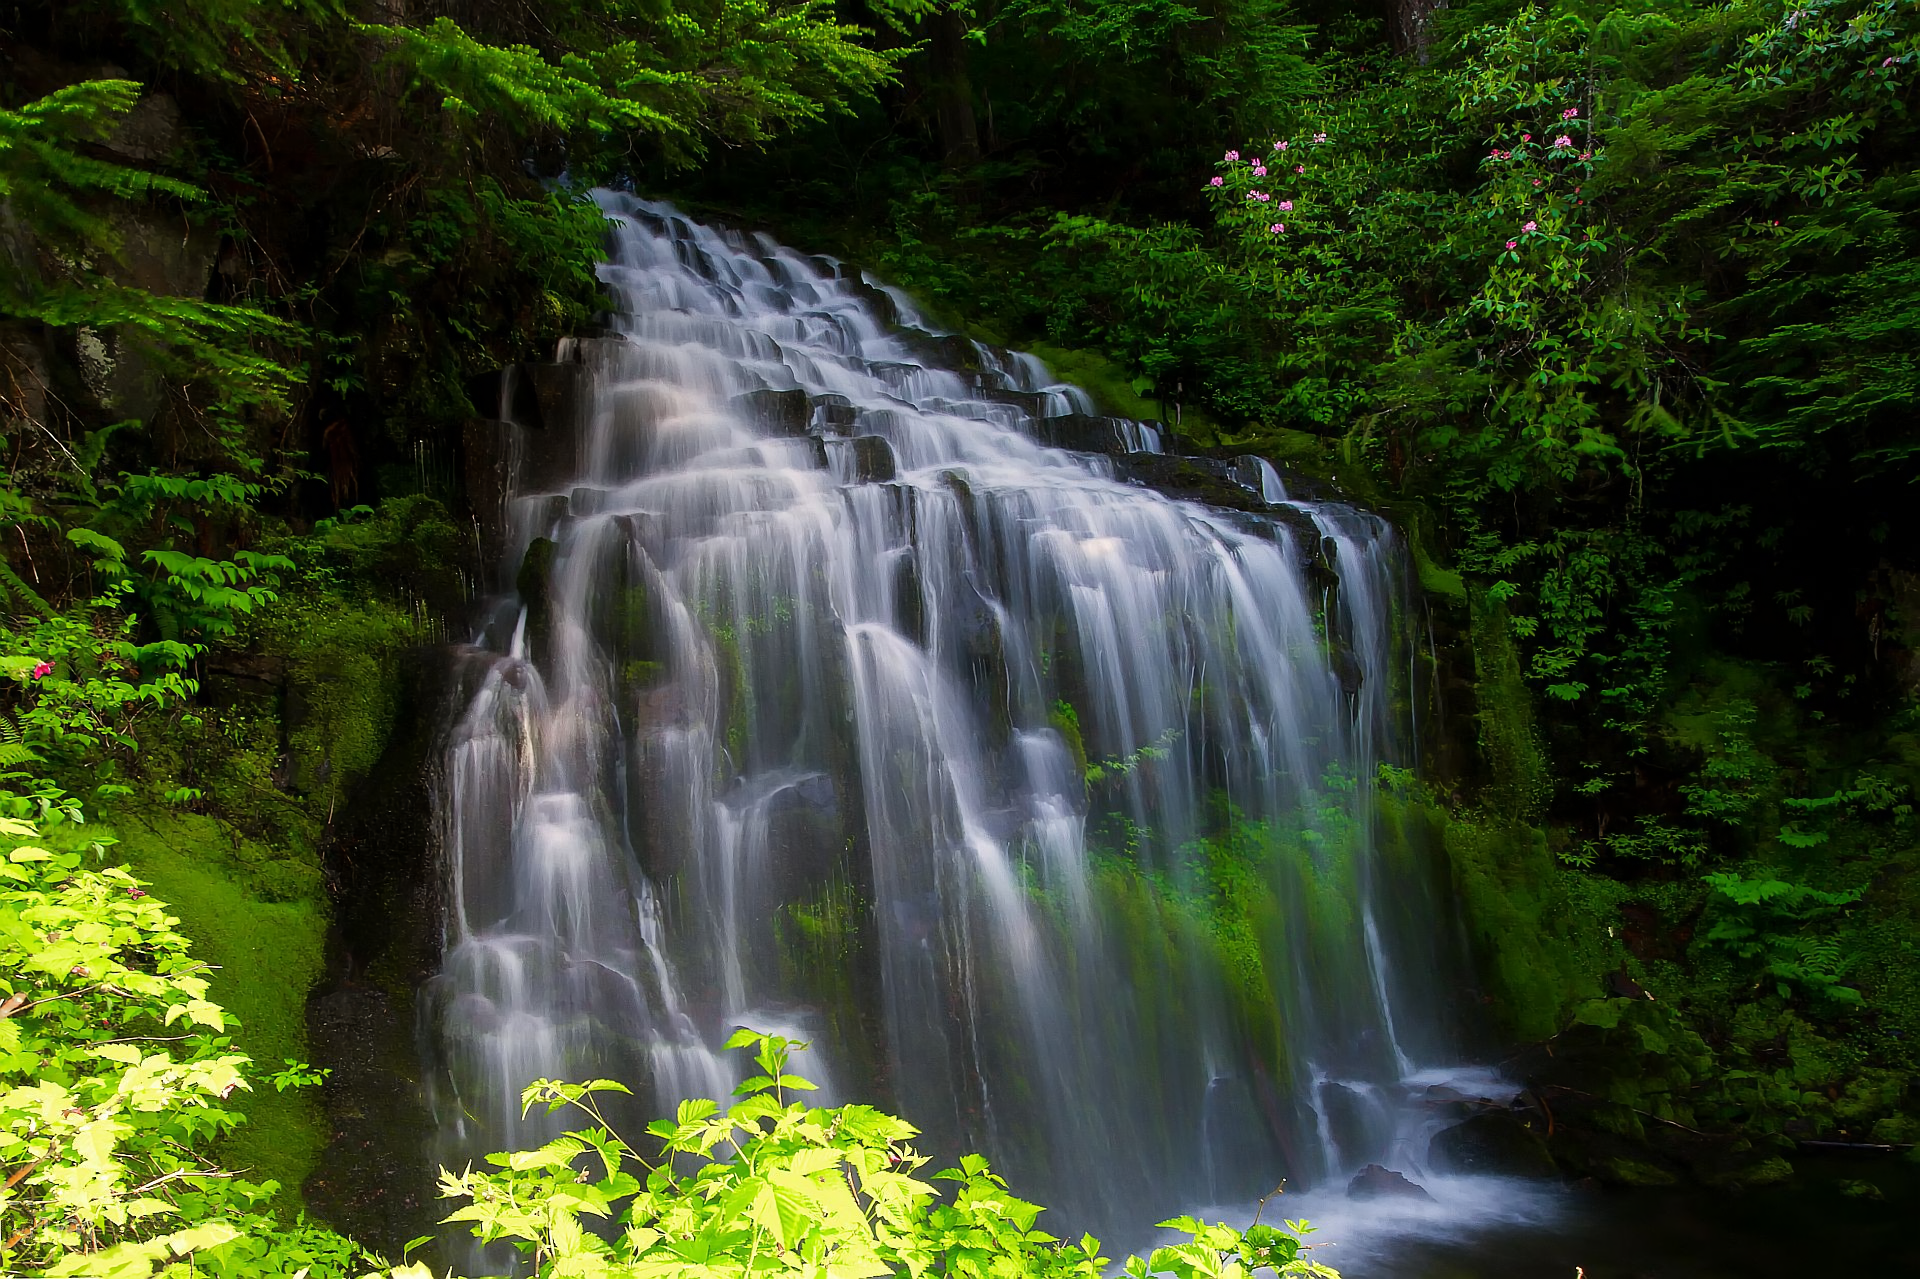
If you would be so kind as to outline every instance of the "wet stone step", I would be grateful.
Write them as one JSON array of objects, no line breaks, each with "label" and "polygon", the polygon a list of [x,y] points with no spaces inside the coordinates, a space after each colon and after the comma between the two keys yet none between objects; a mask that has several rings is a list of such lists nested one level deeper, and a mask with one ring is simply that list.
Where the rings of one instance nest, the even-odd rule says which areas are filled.
[{"label": "wet stone step", "polygon": [[846,396],[829,393],[813,396],[811,400],[812,408],[812,424],[815,429],[844,433],[854,425],[860,412]]},{"label": "wet stone step", "polygon": [[1081,452],[1123,455],[1149,452],[1143,446],[1148,430],[1160,432],[1159,423],[1142,423],[1122,418],[1074,413],[1036,419],[1034,430],[1036,437],[1050,446]]},{"label": "wet stone step", "polygon": [[883,483],[893,480],[898,472],[897,462],[891,443],[885,438],[874,434],[854,438],[851,442],[854,475],[857,481],[865,483]]},{"label": "wet stone step", "polygon": [[777,434],[797,437],[806,435],[813,419],[813,410],[806,392],[798,389],[762,389],[735,396],[731,404],[742,417]]}]

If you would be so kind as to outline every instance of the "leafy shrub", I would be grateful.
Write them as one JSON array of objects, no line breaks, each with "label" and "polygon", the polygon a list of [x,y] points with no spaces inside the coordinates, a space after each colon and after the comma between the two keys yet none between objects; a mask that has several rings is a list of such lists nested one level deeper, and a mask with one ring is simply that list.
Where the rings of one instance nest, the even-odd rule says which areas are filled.
[{"label": "leafy shrub", "polygon": [[[287,1226],[261,1207],[276,1187],[252,1183],[206,1158],[207,1145],[237,1121],[223,1103],[248,1083],[248,1058],[231,1050],[225,1013],[207,999],[208,967],[194,960],[171,915],[122,867],[89,868],[92,853],[56,852],[23,842],[0,867],[0,1164],[8,1169],[0,1193],[0,1268],[9,1274],[142,1279],[172,1262],[189,1260],[201,1272],[220,1276],[343,1275],[369,1255],[338,1235],[303,1221]],[[0,839],[33,841],[37,829],[17,819],[0,818]],[[270,1081],[282,1088],[314,1080],[312,1073],[292,1063]]]},{"label": "leafy shrub", "polygon": [[[729,1048],[751,1048],[760,1071],[735,1088],[739,1100],[724,1110],[707,1098],[682,1102],[675,1119],[648,1125],[660,1153],[651,1160],[611,1129],[595,1098],[628,1091],[619,1083],[536,1081],[523,1092],[524,1109],[577,1110],[591,1122],[532,1151],[488,1156],[493,1171],[442,1172],[442,1195],[469,1201],[447,1220],[470,1223],[478,1239],[512,1242],[539,1275],[650,1276],[828,1274],[853,1279],[898,1274],[976,1279],[1098,1279],[1110,1267],[1092,1236],[1066,1243],[1035,1227],[1041,1208],[1012,1194],[983,1158],[973,1154],[931,1177],[953,1187],[950,1200],[917,1174],[929,1161],[911,1148],[912,1125],[867,1106],[811,1107],[787,1098],[814,1085],[785,1071],[795,1042],[742,1028],[728,1041]],[[1255,1269],[1270,1268],[1286,1279],[1337,1278],[1336,1273],[1304,1256],[1305,1223],[1235,1229],[1183,1218],[1161,1224],[1187,1233],[1191,1239],[1127,1261],[1129,1276],[1172,1273],[1183,1279],[1246,1279]]]}]

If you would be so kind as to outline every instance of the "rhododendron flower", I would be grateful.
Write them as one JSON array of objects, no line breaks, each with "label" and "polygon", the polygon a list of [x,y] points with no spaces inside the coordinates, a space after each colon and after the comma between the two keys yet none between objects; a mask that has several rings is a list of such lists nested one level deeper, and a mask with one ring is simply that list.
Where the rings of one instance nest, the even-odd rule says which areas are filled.
[{"label": "rhododendron flower", "polygon": [[1285,229],[1284,224],[1276,223],[1270,226],[1269,230],[1270,234],[1285,234]]},{"label": "rhododendron flower", "polygon": [[1583,161],[1591,159],[1592,153],[1590,152],[1581,152],[1578,158]]},{"label": "rhododendron flower", "polygon": [[1537,222],[1530,220],[1522,226],[1522,233],[1534,233],[1537,229]]},{"label": "rhododendron flower", "polygon": [[1570,107],[1561,113],[1563,119],[1572,119],[1578,116],[1578,107]]},{"label": "rhododendron flower", "polygon": [[1509,250],[1513,250],[1517,248],[1518,244],[1518,240],[1508,240],[1505,247]]},{"label": "rhododendron flower", "polygon": [[1255,164],[1252,169],[1253,174],[1258,177],[1262,177],[1267,176],[1268,170],[1264,165]]},{"label": "rhododendron flower", "polygon": [[1288,200],[1284,200],[1278,206],[1281,211],[1289,212],[1293,210],[1294,206],[1292,201]]},{"label": "rhododendron flower", "polygon": [[1214,187],[1219,187],[1223,186],[1224,179],[1220,176],[1216,176],[1211,179],[1211,185]]},{"label": "rhododendron flower", "polygon": [[1534,179],[1532,184],[1536,187],[1542,186],[1542,179]]},{"label": "rhododendron flower", "polygon": [[1573,146],[1571,138],[1566,135],[1561,135],[1554,140],[1553,146],[1557,149],[1569,148]]},{"label": "rhododendron flower", "polygon": [[1530,142],[1533,136],[1529,133],[1522,133],[1522,142]]},{"label": "rhododendron flower", "polygon": [[38,680],[53,672],[54,667],[51,663],[43,660],[32,669],[31,676],[32,680]]},{"label": "rhododendron flower", "polygon": [[127,889],[128,896],[135,898],[144,898],[148,894],[142,889],[136,887]]},{"label": "rhododendron flower", "polygon": [[1276,141],[1274,144],[1274,149],[1281,152],[1287,151],[1289,144],[1285,141]]},{"label": "rhododendron flower", "polygon": [[1327,140],[1328,135],[1323,132],[1314,134],[1312,141],[1316,144],[1324,144]]},{"label": "rhododendron flower", "polygon": [[1296,165],[1294,172],[1297,174],[1304,174],[1304,165]]},{"label": "rhododendron flower", "polygon": [[1224,160],[1227,162],[1237,162],[1240,158],[1239,152],[1235,150],[1230,150],[1225,153]]},{"label": "rhododendron flower", "polygon": [[1882,69],[1890,68],[1895,62],[1897,58],[1890,56],[1883,60]]}]

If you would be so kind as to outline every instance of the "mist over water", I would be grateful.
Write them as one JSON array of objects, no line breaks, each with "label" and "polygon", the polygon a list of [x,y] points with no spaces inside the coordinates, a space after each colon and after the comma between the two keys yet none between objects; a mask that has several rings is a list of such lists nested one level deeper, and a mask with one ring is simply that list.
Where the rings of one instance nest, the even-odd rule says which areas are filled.
[{"label": "mist over water", "polygon": [[1331,1192],[1368,1161],[1423,1175],[1434,1071],[1461,1056],[1448,1005],[1451,924],[1427,849],[1377,815],[1380,765],[1408,768],[1415,655],[1404,554],[1384,520],[1346,505],[1295,499],[1271,464],[1248,458],[1231,468],[1250,509],[1218,510],[1127,481],[1127,458],[1168,451],[1155,425],[1104,418],[1034,358],[927,331],[906,303],[831,261],[691,222],[666,206],[604,192],[613,229],[611,337],[565,342],[557,358],[587,370],[578,418],[526,430],[498,602],[470,648],[438,788],[448,887],[444,968],[428,992],[434,1098],[450,1163],[541,1135],[518,1118],[520,1089],[534,1077],[619,1078],[652,1114],[689,1095],[726,1096],[738,1072],[718,1047],[738,1024],[814,1041],[796,1068],[833,1100],[865,1100],[903,1112],[937,1152],[981,1149],[1020,1192],[1050,1205],[1053,1231],[1091,1229],[1123,1242],[1182,1205],[1249,1204],[1280,1181]]}]

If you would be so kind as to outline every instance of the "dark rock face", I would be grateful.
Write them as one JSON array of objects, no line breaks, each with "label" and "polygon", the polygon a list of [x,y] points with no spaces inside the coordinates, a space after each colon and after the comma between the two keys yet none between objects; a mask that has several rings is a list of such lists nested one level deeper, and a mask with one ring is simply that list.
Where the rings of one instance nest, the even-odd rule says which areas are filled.
[{"label": "dark rock face", "polygon": [[578,363],[526,362],[519,366],[521,377],[530,384],[538,407],[538,421],[522,423],[545,431],[572,432],[581,423],[592,393],[592,375],[589,369]]},{"label": "dark rock face", "polygon": [[733,402],[744,415],[777,434],[790,437],[806,436],[812,423],[813,409],[805,391],[797,389],[787,390],[762,389],[737,396]]},{"label": "dark rock face", "polygon": [[814,426],[818,429],[835,433],[844,433],[853,427],[858,417],[858,411],[846,397],[837,395],[816,395],[812,400]]},{"label": "dark rock face", "polygon": [[1343,1163],[1353,1161],[1386,1148],[1392,1136],[1392,1123],[1383,1106],[1365,1093],[1348,1085],[1329,1080],[1320,1084],[1317,1091],[1321,1111],[1326,1117],[1328,1129]]},{"label": "dark rock face", "polygon": [[1522,1115],[1511,1111],[1488,1111],[1476,1115],[1455,1126],[1441,1131],[1430,1142],[1428,1159],[1435,1167],[1448,1172],[1542,1178],[1556,1177],[1559,1171],[1542,1138],[1531,1129]]},{"label": "dark rock face", "polygon": [[439,967],[440,904],[434,860],[428,762],[438,750],[442,708],[448,705],[449,665],[442,649],[409,653],[396,730],[380,760],[343,807],[324,856],[335,904],[326,978],[307,1003],[307,1022],[312,1063],[331,1072],[321,1092],[330,1141],[301,1191],[312,1212],[374,1248],[396,1255],[406,1240],[430,1233],[443,1210],[434,1197],[433,1132],[417,1042],[415,992]]},{"label": "dark rock face", "polygon": [[1368,1164],[1349,1183],[1348,1197],[1358,1199],[1396,1198],[1413,1199],[1431,1202],[1433,1197],[1422,1187],[1410,1181],[1401,1173],[1377,1164]]},{"label": "dark rock face", "polygon": [[860,436],[852,441],[855,476],[862,482],[883,483],[893,480],[897,474],[897,464],[892,447],[888,440],[880,436]]},{"label": "dark rock face", "polygon": [[552,573],[557,546],[555,542],[545,537],[537,537],[529,544],[516,578],[516,587],[527,609],[527,623],[526,632],[529,650],[538,660],[546,655],[552,616]]}]

